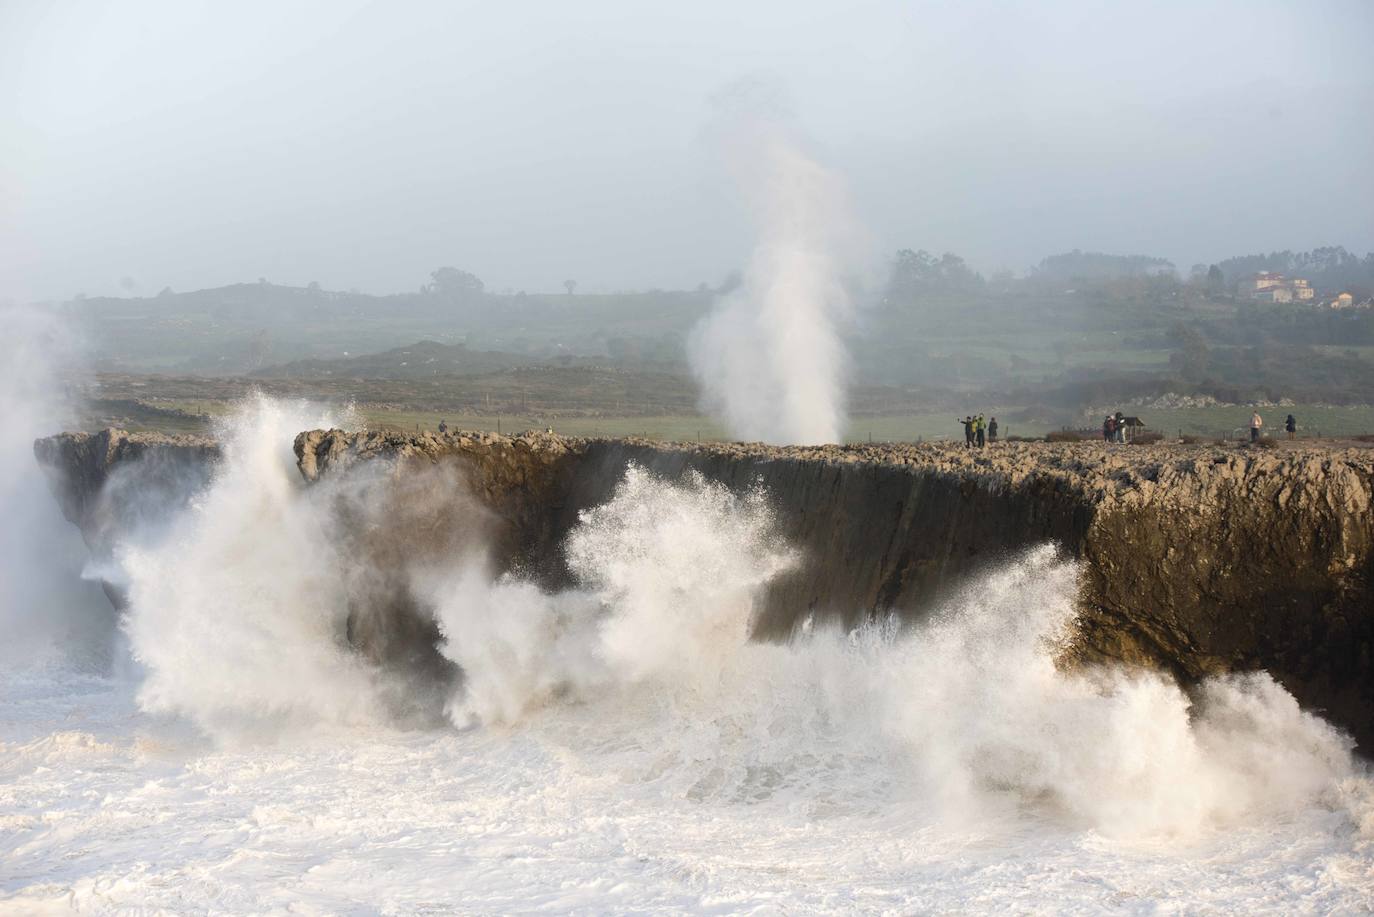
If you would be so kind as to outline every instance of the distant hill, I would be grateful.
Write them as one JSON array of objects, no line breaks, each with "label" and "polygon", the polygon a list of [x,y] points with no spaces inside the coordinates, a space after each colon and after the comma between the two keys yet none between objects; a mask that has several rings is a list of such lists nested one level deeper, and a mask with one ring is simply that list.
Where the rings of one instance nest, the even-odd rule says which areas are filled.
[{"label": "distant hill", "polygon": [[710,291],[650,291],[616,294],[575,294],[474,293],[460,296],[416,292],[379,296],[259,282],[141,298],[91,297],[64,303],[63,310],[82,325],[87,339],[98,343],[92,354],[99,368],[117,371],[187,372],[221,376],[244,374],[297,361],[341,359],[344,354],[373,353],[421,340],[520,355],[519,363],[559,360],[567,353],[636,367],[681,362],[684,336],[710,306]]},{"label": "distant hill", "polygon": [[446,344],[430,340],[426,340],[377,353],[331,359],[304,359],[261,368],[249,374],[257,378],[347,378],[376,380],[393,379],[420,379],[441,376],[476,376],[540,365],[587,368],[604,365],[607,361],[584,357],[566,356],[538,359],[525,355],[496,351],[473,350],[462,344]]},{"label": "distant hill", "polygon": [[1243,284],[1261,271],[1272,271],[1308,279],[1321,295],[1351,290],[1361,300],[1374,293],[1374,251],[1361,257],[1340,246],[1333,246],[1298,252],[1286,251],[1229,258],[1217,264],[1232,287]]},{"label": "distant hill", "polygon": [[[1338,282],[1362,299],[1374,259],[1334,248],[1235,258],[1182,278],[1163,258],[1077,250],[1048,258],[1027,276],[976,274],[957,254],[902,250],[893,258],[891,283],[856,290],[853,321],[842,325],[855,406],[872,404],[879,413],[921,391],[1005,393],[1004,404],[1060,400],[1106,379],[1140,391],[1209,394],[1226,401],[1284,397],[1336,403],[1367,402],[1374,355],[1374,309],[1330,310],[1319,303],[1262,305],[1226,292],[1246,271],[1276,269],[1310,278],[1318,290]],[[472,283],[380,296],[262,282],[142,298],[88,298],[62,305],[89,346],[93,368],[106,374],[153,373],[303,391],[313,387],[374,402],[457,404],[498,410],[542,404],[560,412],[575,402],[588,410],[645,411],[696,402],[686,351],[692,329],[726,288],[605,294],[493,292]]]},{"label": "distant hill", "polygon": [[1144,255],[1117,255],[1098,252],[1086,252],[1076,249],[1071,252],[1045,257],[1033,271],[1037,275],[1062,281],[1093,279],[1117,279],[1148,274],[1171,274],[1176,271],[1173,263],[1163,258]]}]

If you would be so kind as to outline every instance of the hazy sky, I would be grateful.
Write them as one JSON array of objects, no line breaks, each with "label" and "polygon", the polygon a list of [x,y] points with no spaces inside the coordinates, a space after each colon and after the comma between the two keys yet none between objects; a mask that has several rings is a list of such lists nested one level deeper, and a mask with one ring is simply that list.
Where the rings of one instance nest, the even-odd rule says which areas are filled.
[{"label": "hazy sky", "polygon": [[1044,255],[1077,247],[1168,256],[1181,266],[1231,254],[1332,244],[1374,250],[1374,1],[926,2],[481,2],[81,2],[0,0],[0,298],[30,299],[119,292],[126,276],[145,294],[256,279],[382,292],[417,288],[439,264],[470,269],[495,289],[553,290],[572,277],[586,290],[695,286],[745,262],[751,235],[705,137],[713,96],[742,77],[781,86],[821,160],[848,178],[859,214],[880,252],[907,246],[960,252],[982,269],[1027,267]]}]

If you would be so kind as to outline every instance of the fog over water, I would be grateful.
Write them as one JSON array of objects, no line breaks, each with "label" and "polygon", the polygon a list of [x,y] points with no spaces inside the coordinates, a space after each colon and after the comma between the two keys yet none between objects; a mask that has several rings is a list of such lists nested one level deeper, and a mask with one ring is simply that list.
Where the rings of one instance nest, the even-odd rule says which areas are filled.
[{"label": "fog over water", "polygon": [[906,247],[957,251],[981,269],[1023,269],[1047,254],[1077,247],[1168,256],[1181,266],[1251,251],[1343,244],[1358,252],[1374,248],[1374,175],[1374,90],[1374,7],[1362,0],[1099,4],[1090,2],[699,3],[670,9],[634,3],[484,5],[439,3],[65,3],[13,0],[0,8],[0,296],[19,300],[195,288],[257,279],[379,292],[416,289],[439,264],[457,264],[480,275],[491,289],[557,290],[570,277],[585,291],[712,284],[747,261],[753,237],[746,208],[730,189],[704,138],[714,93],[745,76],[777,85],[828,165],[846,178],[880,252]]}]

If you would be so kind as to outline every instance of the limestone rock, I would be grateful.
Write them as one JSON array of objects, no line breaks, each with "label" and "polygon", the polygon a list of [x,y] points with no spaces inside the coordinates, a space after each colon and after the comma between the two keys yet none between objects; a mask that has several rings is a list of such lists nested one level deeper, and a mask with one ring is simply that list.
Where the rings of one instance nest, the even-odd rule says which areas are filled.
[{"label": "limestone rock", "polygon": [[[837,617],[850,625],[875,612],[894,612],[913,620],[1005,556],[1050,541],[1081,562],[1078,634],[1063,660],[1067,665],[1112,661],[1166,668],[1187,682],[1212,673],[1266,668],[1303,702],[1351,730],[1367,750],[1374,740],[1374,450],[1308,446],[1263,451],[1240,446],[1114,446],[1102,443],[1004,443],[976,452],[951,443],[786,447],[741,443],[664,443],[639,439],[583,439],[539,433],[505,436],[474,432],[414,435],[330,430],[302,432],[294,443],[301,475],[308,482],[340,481],[366,472],[400,480],[435,468],[453,471],[451,488],[469,491],[481,503],[497,569],[517,569],[552,589],[570,579],[557,547],[583,510],[607,499],[630,462],[672,479],[693,470],[740,491],[760,484],[769,492],[781,529],[808,561],[772,585],[755,625],[756,637],[783,638],[808,615]],[[108,529],[120,526],[115,469],[130,463],[136,486],[161,486],[171,504],[206,477],[219,449],[203,437],[145,437],[107,431],[42,439],[35,447],[68,518],[81,525],[94,551],[109,543]],[[349,543],[384,567],[391,541],[425,557],[450,543],[451,529],[473,525],[473,513],[460,508],[426,512],[428,497],[396,517],[416,520]],[[363,645],[393,631],[432,640],[432,628],[380,621],[349,635]],[[398,615],[424,615],[410,598],[390,602]]]}]

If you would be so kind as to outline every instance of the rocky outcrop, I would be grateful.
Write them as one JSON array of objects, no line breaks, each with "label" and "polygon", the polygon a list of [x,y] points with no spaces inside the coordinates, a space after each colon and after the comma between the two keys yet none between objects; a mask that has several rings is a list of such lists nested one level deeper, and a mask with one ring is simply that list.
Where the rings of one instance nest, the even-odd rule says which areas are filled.
[{"label": "rocky outcrop", "polygon": [[[1374,748],[1374,450],[1305,447],[1265,450],[1231,446],[1117,447],[1093,443],[1008,443],[977,452],[942,444],[775,448],[754,444],[670,444],[639,440],[582,439],[543,435],[345,433],[337,430],[302,433],[294,444],[303,478],[317,484],[355,479],[365,471],[396,483],[444,472],[453,483],[438,486],[475,495],[497,564],[556,587],[569,579],[557,547],[582,510],[606,500],[630,462],[672,479],[693,471],[739,490],[761,484],[768,492],[781,530],[808,560],[771,587],[755,627],[759,638],[783,638],[806,616],[833,616],[851,623],[877,611],[917,619],[943,594],[965,586],[1001,557],[1050,540],[1082,563],[1079,631],[1065,663],[1119,662],[1167,668],[1186,683],[1212,673],[1266,668],[1303,703],[1350,729],[1366,749]],[[401,550],[406,558],[438,556],[451,547],[455,530],[477,524],[473,510],[447,506],[431,485],[413,487],[389,520],[355,526],[353,549],[388,567],[387,552]],[[362,612],[350,637],[381,658],[432,656],[432,630],[423,626],[396,629],[392,618],[425,617],[413,598],[404,598],[369,625]],[[66,507],[88,505],[100,478],[81,470],[123,461],[91,458],[77,439],[38,447],[58,465],[73,463],[76,491],[59,495]],[[178,438],[185,459],[212,457],[213,445]]]},{"label": "rocky outcrop", "polygon": [[1265,450],[1242,447],[1114,447],[1103,444],[1009,443],[975,453],[953,444],[775,448],[756,444],[672,444],[638,440],[587,440],[539,435],[511,438],[480,434],[397,436],[315,431],[296,440],[303,474],[312,479],[369,459],[407,465],[453,461],[470,468],[485,503],[496,511],[508,533],[507,563],[536,568],[551,586],[566,578],[555,548],[582,510],[606,500],[630,462],[673,479],[693,470],[740,491],[760,483],[767,490],[786,536],[808,560],[772,586],[756,625],[758,637],[783,638],[806,616],[837,617],[851,624],[877,611],[917,618],[945,593],[963,587],[998,559],[1049,540],[1082,562],[1079,633],[1066,662],[1114,661],[1169,669],[1186,683],[1212,673],[1267,669],[1303,702],[1349,728],[1366,748],[1374,747],[1374,535],[1374,450],[1306,448]]},{"label": "rocky outcrop", "polygon": [[[136,469],[138,489],[146,496],[149,490],[182,493],[208,481],[210,465],[221,456],[219,445],[214,439],[204,436],[151,433],[132,433],[117,429],[107,429],[97,433],[69,433],[37,440],[34,445],[35,456],[48,478],[52,490],[66,518],[90,534],[101,521],[92,517],[112,509],[113,485],[107,487],[115,474],[131,476],[130,469]],[[127,521],[115,518],[112,525]]]},{"label": "rocky outcrop", "polygon": [[381,432],[348,433],[338,430],[301,432],[293,443],[302,476],[311,483],[326,475],[339,476],[355,465],[385,462],[402,473],[439,465],[460,470],[466,487],[497,518],[488,535],[494,539],[494,552],[504,567],[545,570],[557,567],[555,547],[566,527],[565,502],[588,441],[535,433],[511,437],[484,433],[428,434],[409,435]]},{"label": "rocky outcrop", "polygon": [[[70,433],[38,440],[34,445],[35,456],[66,519],[78,527],[96,562],[108,561],[118,540],[157,533],[207,482],[221,449],[216,441],[204,436],[138,433],[109,429],[96,433]],[[120,585],[102,579],[102,586],[116,608],[123,608],[124,598]]]},{"label": "rocky outcrop", "polygon": [[1101,499],[1079,554],[1083,558],[1081,651],[1085,657],[1168,666],[1184,679],[1237,670],[1266,668],[1302,702],[1350,728],[1366,749],[1374,748],[1374,553],[1374,450],[1258,450],[1207,450],[1121,470],[1123,486]]}]

